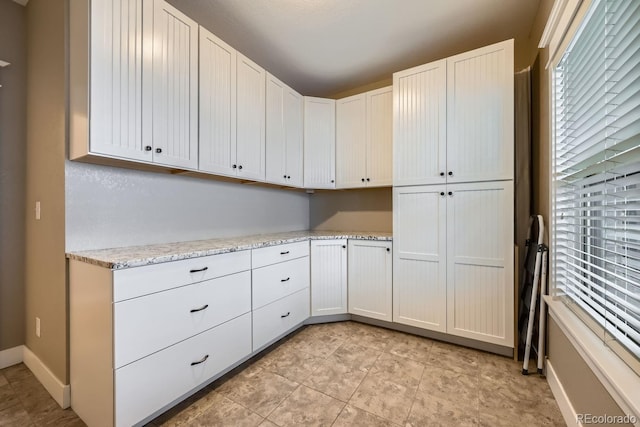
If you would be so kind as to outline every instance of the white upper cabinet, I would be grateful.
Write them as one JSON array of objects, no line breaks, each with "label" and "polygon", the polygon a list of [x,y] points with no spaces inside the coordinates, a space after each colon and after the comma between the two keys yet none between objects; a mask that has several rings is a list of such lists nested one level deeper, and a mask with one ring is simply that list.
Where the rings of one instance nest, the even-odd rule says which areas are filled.
[{"label": "white upper cabinet", "polygon": [[242,54],[237,53],[237,73],[236,100],[237,104],[236,119],[237,124],[236,133],[236,149],[238,177],[261,181],[265,181],[265,70]]},{"label": "white upper cabinet", "polygon": [[430,185],[428,186],[411,186],[394,188],[393,228],[394,232],[393,307],[393,321],[395,322],[446,333],[446,295],[447,291],[446,276],[446,250],[447,246],[446,221],[447,194],[446,185]]},{"label": "white upper cabinet", "polygon": [[266,181],[277,184],[302,187],[303,183],[303,97],[271,74],[267,73],[266,82]]},{"label": "white upper cabinet", "polygon": [[146,150],[152,150],[154,163],[196,170],[198,158],[198,24],[163,0],[153,0],[153,8],[143,8],[144,16],[144,39],[143,54],[144,58],[142,138]]},{"label": "white upper cabinet", "polygon": [[349,188],[366,186],[367,172],[366,163],[367,133],[366,110],[366,97],[365,93],[336,100],[336,188]]},{"label": "white upper cabinet", "polygon": [[393,74],[394,130],[394,186],[446,183],[446,157],[446,60],[441,60]]},{"label": "white upper cabinet", "polygon": [[336,164],[337,188],[353,188],[391,185],[392,147],[392,87],[384,88],[341,99],[336,101]]},{"label": "white upper cabinet", "polygon": [[484,181],[513,179],[514,130],[513,125],[513,39],[394,74],[394,182],[395,186]]},{"label": "white upper cabinet", "polygon": [[142,26],[143,0],[93,0],[90,9],[90,64],[89,151],[93,153],[148,162],[152,161],[152,151],[145,150],[142,138],[142,51],[143,30]]},{"label": "white upper cabinet", "polygon": [[335,100],[315,97],[304,97],[304,187],[314,189],[331,189],[335,187]]},{"label": "white upper cabinet", "polygon": [[510,179],[514,178],[514,80],[513,39],[447,58],[447,166],[448,182],[466,182]]},{"label": "white upper cabinet", "polygon": [[371,91],[366,93],[367,103],[367,146],[366,150],[367,168],[367,186],[392,186],[392,156],[393,136],[392,132],[393,124],[393,117],[392,86]]},{"label": "white upper cabinet", "polygon": [[199,170],[225,175],[236,175],[235,171],[232,167],[236,162],[236,51],[204,28],[200,26],[200,98],[199,123],[200,135]]}]

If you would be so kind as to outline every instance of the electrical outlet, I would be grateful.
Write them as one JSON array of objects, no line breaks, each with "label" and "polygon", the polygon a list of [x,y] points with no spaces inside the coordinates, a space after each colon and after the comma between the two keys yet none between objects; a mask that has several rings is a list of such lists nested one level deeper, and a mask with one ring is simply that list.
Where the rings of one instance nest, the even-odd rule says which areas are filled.
[{"label": "electrical outlet", "polygon": [[35,332],[37,337],[40,337],[41,335],[41,322],[39,317],[36,317],[36,330]]},{"label": "electrical outlet", "polygon": [[35,206],[35,218],[36,220],[40,220],[41,218],[41,205],[40,201],[36,201]]}]

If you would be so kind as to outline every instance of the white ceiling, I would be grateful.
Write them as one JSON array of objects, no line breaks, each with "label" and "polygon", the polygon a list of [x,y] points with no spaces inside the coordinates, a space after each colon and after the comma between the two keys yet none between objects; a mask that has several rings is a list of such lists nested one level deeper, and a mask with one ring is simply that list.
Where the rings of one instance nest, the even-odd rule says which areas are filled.
[{"label": "white ceiling", "polygon": [[387,78],[394,72],[471,49],[510,38],[516,38],[516,48],[527,43],[540,0],[168,0],[173,4],[238,50],[305,95],[326,96]]}]

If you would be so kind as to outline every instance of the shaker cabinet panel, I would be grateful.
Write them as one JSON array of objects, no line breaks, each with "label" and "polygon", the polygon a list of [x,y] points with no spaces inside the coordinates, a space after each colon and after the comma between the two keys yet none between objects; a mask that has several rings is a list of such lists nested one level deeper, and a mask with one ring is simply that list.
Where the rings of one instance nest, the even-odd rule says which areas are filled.
[{"label": "shaker cabinet panel", "polygon": [[393,119],[392,86],[383,88],[366,93],[367,101],[367,144],[366,151],[367,173],[367,186],[371,187],[386,186],[391,186],[392,182],[392,159]]},{"label": "shaker cabinet panel", "polygon": [[348,240],[348,301],[349,313],[386,321],[392,321],[392,246],[391,242],[378,241]]},{"label": "shaker cabinet panel", "polygon": [[235,170],[231,167],[235,163],[236,151],[236,51],[227,44],[202,27],[200,27],[200,96],[199,123],[200,135],[199,170],[225,175],[235,175]]},{"label": "shaker cabinet panel", "polygon": [[340,314],[344,314],[348,312],[347,299],[347,240],[311,240],[311,315],[316,316]]},{"label": "shaker cabinet panel", "polygon": [[304,187],[314,189],[330,189],[335,188],[335,100],[311,97],[304,97]]}]

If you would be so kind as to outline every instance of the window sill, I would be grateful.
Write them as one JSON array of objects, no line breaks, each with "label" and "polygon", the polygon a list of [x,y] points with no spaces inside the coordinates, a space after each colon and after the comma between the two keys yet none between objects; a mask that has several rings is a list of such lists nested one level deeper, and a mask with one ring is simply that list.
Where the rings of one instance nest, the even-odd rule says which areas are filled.
[{"label": "window sill", "polygon": [[640,395],[638,391],[640,387],[640,377],[630,368],[614,353],[568,308],[560,301],[548,296],[543,296],[549,308],[549,313],[605,388],[625,414],[633,415],[640,419]]}]

